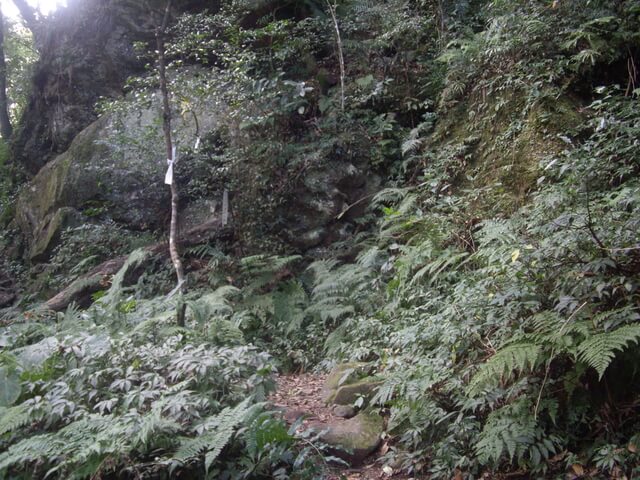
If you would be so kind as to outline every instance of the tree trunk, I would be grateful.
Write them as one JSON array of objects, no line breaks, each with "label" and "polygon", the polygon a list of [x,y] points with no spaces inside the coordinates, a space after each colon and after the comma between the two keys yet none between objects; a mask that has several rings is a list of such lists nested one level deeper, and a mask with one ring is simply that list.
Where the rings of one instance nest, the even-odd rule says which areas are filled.
[{"label": "tree trunk", "polygon": [[345,107],[345,64],[344,60],[342,40],[336,12],[337,4],[331,4],[330,0],[326,0],[327,5],[333,22],[336,38],[336,44],[339,62],[340,72],[341,101],[341,111],[344,111]]},{"label": "tree trunk", "polygon": [[0,8],[0,134],[5,141],[8,141],[12,135],[13,131],[8,112],[7,85],[7,75],[4,48],[4,17]]},{"label": "tree trunk", "polygon": [[[166,67],[164,41],[164,37],[167,26],[172,1],[168,0],[166,9],[162,25],[156,32],[159,77],[160,81],[160,86],[163,102],[163,127],[167,156],[170,161],[174,161],[173,146],[171,134],[171,114],[166,75]],[[177,289],[181,298],[185,288],[185,278],[183,265],[179,253],[177,244],[178,226],[178,192],[174,177],[172,177],[170,185],[171,197],[171,215],[169,241],[169,250],[171,258],[177,277]],[[186,305],[180,297],[177,309],[177,324],[184,327]]]}]

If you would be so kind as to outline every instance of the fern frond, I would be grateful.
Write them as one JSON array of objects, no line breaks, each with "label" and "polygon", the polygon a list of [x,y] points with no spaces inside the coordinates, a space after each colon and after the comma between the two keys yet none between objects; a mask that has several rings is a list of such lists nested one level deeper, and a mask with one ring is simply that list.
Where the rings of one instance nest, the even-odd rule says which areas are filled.
[{"label": "fern frond", "polygon": [[490,414],[475,447],[476,455],[483,464],[491,463],[496,464],[507,454],[509,460],[522,458],[529,446],[535,443],[537,435],[536,422],[531,414],[519,405],[526,402],[521,401],[514,405],[508,405]]},{"label": "fern frond", "polygon": [[263,254],[246,257],[240,260],[241,272],[249,278],[249,282],[246,288],[247,291],[254,292],[259,290],[267,285],[277,279],[277,274],[287,267],[301,258],[299,255],[285,256],[272,256]]},{"label": "fern frond", "polygon": [[445,250],[440,256],[429,263],[416,272],[409,284],[412,285],[421,280],[425,274],[429,274],[428,281],[430,285],[433,285],[441,273],[451,267],[454,269],[462,265],[462,260],[469,256],[468,252],[455,253],[449,250]]},{"label": "fern frond", "polygon": [[137,249],[130,254],[124,264],[117,273],[113,276],[111,286],[105,295],[100,299],[100,303],[108,307],[111,306],[116,306],[119,302],[122,293],[125,276],[130,270],[132,268],[139,266],[150,254],[149,250],[141,249]]},{"label": "fern frond", "polygon": [[286,325],[286,332],[290,333],[297,330],[301,327],[305,317],[304,313],[304,309],[307,297],[305,291],[299,282],[287,282],[284,286],[273,294],[273,304],[274,318],[279,324]]},{"label": "fern frond", "polygon": [[356,260],[359,265],[365,268],[372,268],[378,265],[379,260],[383,253],[381,249],[376,246],[372,247],[359,253]]},{"label": "fern frond", "polygon": [[582,342],[578,347],[578,358],[596,370],[601,380],[605,371],[616,356],[616,352],[620,352],[626,349],[630,343],[637,344],[640,339],[640,324],[633,324],[631,325],[626,325],[615,330],[595,335]]},{"label": "fern frond", "polygon": [[139,422],[135,429],[135,433],[131,439],[131,446],[139,448],[141,447],[149,449],[149,446],[157,445],[159,439],[173,436],[182,428],[176,421],[162,417],[160,411],[154,410],[141,417]]},{"label": "fern frond", "polygon": [[351,305],[345,305],[343,297],[328,297],[316,302],[315,302],[307,308],[306,312],[313,314],[318,314],[323,321],[326,321],[330,319],[337,320],[347,315],[355,313],[355,307]]},{"label": "fern frond", "polygon": [[43,458],[47,458],[55,453],[63,451],[64,444],[53,434],[44,434],[27,438],[11,446],[4,452],[0,453],[0,473],[14,465],[25,465],[36,460]]},{"label": "fern frond", "polygon": [[412,189],[406,188],[385,188],[377,193],[372,200],[372,205],[375,207],[380,207],[387,204],[394,203],[400,201],[406,197]]},{"label": "fern frond", "polygon": [[508,378],[514,373],[520,373],[532,370],[537,366],[541,358],[543,347],[535,343],[513,343],[498,352],[479,368],[480,369],[472,379],[467,389],[467,393],[471,396],[479,395],[485,387],[497,384],[501,380]]},{"label": "fern frond", "polygon": [[205,425],[212,429],[204,434],[194,438],[182,438],[180,446],[174,455],[174,459],[183,462],[205,454],[205,468],[208,470],[230,440],[234,432],[237,425],[242,422],[250,409],[248,406],[250,399],[246,399],[242,402],[233,408],[226,408],[217,415],[206,420]]},{"label": "fern frond", "polygon": [[33,420],[29,410],[29,406],[25,404],[22,404],[4,409],[0,413],[0,437],[6,433],[12,432],[27,425]]},{"label": "fern frond", "polygon": [[418,138],[409,138],[403,142],[401,147],[402,155],[405,156],[410,153],[418,149],[422,143],[422,139]]},{"label": "fern frond", "polygon": [[547,460],[561,450],[562,440],[556,436],[548,434],[539,426],[533,413],[530,399],[523,397],[510,405],[506,405],[490,414],[475,446],[475,452],[478,459],[482,464],[492,464],[496,466],[505,461],[512,463],[520,463],[524,460],[533,465],[539,465],[543,460]]}]

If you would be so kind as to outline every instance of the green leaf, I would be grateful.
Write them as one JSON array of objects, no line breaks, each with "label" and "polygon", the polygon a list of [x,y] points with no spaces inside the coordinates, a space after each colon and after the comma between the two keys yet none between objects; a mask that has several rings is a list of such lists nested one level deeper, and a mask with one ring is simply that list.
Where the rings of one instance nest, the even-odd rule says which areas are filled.
[{"label": "green leaf", "polygon": [[370,73],[369,75],[356,79],[355,81],[358,86],[362,88],[365,88],[369,86],[373,83],[375,79]]}]

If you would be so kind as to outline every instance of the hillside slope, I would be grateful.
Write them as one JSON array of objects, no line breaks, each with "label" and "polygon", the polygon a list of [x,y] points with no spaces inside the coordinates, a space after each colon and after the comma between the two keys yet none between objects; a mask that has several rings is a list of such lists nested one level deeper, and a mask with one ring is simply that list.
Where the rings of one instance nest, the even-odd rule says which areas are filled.
[{"label": "hillside slope", "polygon": [[[176,295],[172,268],[162,247],[168,225],[158,88],[154,42],[137,44],[138,61],[149,65],[90,114],[33,178],[16,191],[15,218],[2,235],[8,275],[17,285],[0,318],[0,377],[6,385],[0,399],[0,478],[325,478],[335,451],[317,434],[287,426],[265,402],[277,373],[342,368],[342,372],[366,372],[376,387],[354,401],[354,408],[385,422],[384,473],[424,478],[634,478],[640,474],[638,443],[640,307],[639,181],[640,89],[636,66],[640,60],[640,3],[636,1],[346,1],[341,2],[268,0],[258,2],[224,1],[208,12],[196,1],[177,8],[166,48],[180,162],[176,166],[182,232],[199,232],[181,242],[188,275],[188,294]],[[71,304],[65,312],[54,313],[41,303],[70,285],[81,290],[84,310]],[[187,325],[175,326],[175,309],[187,304]],[[16,139],[17,161],[31,155]],[[30,135],[32,119],[27,109],[22,135]],[[101,268],[118,258],[119,273]]]}]

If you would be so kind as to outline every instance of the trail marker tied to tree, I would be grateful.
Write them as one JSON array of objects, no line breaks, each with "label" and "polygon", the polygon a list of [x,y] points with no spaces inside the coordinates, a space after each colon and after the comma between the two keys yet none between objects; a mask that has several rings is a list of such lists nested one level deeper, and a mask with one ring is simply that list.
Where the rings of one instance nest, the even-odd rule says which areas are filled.
[{"label": "trail marker tied to tree", "polygon": [[167,159],[168,167],[165,177],[164,183],[167,185],[172,185],[174,181],[174,166],[177,161],[177,156],[175,144],[172,148],[171,157]]},{"label": "trail marker tied to tree", "polygon": [[[176,148],[172,141],[171,130],[171,109],[169,99],[169,93],[167,85],[164,37],[170,13],[172,1],[168,0],[162,24],[156,31],[156,36],[159,80],[163,103],[163,129],[166,148],[168,167],[165,177],[165,184],[169,185],[171,190],[171,215],[169,241],[169,251],[174,268],[176,272],[177,280],[176,290],[182,295],[185,290],[185,277],[183,265],[179,253],[177,243],[178,219],[178,191],[174,176],[174,166],[177,160]],[[184,326],[186,305],[181,296],[177,308],[176,318],[178,326]]]}]

